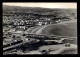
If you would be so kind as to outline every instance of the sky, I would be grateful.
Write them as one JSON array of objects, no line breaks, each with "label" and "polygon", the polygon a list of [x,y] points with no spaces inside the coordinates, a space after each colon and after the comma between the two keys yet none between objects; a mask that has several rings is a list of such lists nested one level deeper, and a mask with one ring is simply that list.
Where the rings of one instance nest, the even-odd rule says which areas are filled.
[{"label": "sky", "polygon": [[22,3],[16,3],[18,2],[13,3],[9,2],[11,3],[7,2],[4,2],[6,3],[3,3],[3,5],[15,6],[28,7],[36,7],[49,8],[77,8],[77,3],[68,3],[70,2],[66,3],[68,2],[64,3],[60,3],[58,2],[52,3],[53,2],[48,3],[50,2],[46,3],[48,2],[44,3],[39,2],[33,3],[26,2]]}]

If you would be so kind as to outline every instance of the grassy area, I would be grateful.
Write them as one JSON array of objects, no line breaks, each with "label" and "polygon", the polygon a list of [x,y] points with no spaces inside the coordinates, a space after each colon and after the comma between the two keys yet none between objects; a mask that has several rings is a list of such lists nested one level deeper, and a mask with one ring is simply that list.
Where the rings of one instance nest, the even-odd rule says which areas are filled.
[{"label": "grassy area", "polygon": [[61,36],[65,36],[76,37],[77,35],[77,22],[68,22],[70,23],[57,24],[54,25],[54,24],[48,26],[42,30],[41,34],[56,35]]},{"label": "grassy area", "polygon": [[[65,23],[57,24],[52,24],[44,28],[41,32],[41,34],[56,35],[59,36],[66,36],[73,37],[77,37],[77,22],[69,22]],[[68,40],[62,41],[65,43],[77,44],[77,38],[74,38],[73,41]]]}]

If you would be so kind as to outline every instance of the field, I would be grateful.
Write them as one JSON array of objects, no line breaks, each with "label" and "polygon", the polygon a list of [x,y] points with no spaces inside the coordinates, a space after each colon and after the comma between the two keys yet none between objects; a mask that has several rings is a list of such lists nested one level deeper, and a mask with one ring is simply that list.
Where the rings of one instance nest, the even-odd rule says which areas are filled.
[{"label": "field", "polygon": [[67,40],[63,41],[64,43],[68,43],[68,42],[72,44],[77,44],[77,37],[76,39],[77,35],[77,22],[70,22],[68,23],[64,24],[66,23],[60,24],[54,24],[56,25],[53,24],[46,27],[41,31],[41,34],[56,35],[59,36],[64,36],[75,37],[73,41],[68,41],[70,40],[65,41]]},{"label": "field", "polygon": [[75,22],[71,22],[64,24],[65,23],[61,24],[54,24],[56,25],[53,24],[46,27],[42,30],[41,34],[56,35],[60,36],[64,36],[75,37],[77,36],[77,23]]}]

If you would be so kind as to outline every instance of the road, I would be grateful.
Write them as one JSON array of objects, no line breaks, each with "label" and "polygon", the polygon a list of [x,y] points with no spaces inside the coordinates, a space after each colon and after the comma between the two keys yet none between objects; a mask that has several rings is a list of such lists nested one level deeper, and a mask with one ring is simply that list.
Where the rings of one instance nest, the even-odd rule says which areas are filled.
[{"label": "road", "polygon": [[70,51],[75,50],[77,49],[77,45],[73,44],[70,44],[70,47],[65,47],[65,44],[60,44],[58,45],[51,45],[43,46],[39,48],[39,51],[45,50],[49,53],[47,54],[61,54],[65,51],[69,51],[70,49]]},{"label": "road", "polygon": [[22,43],[18,43],[20,44],[12,45],[8,47],[3,48],[3,50],[7,50],[8,49],[17,47],[21,45],[22,45]]},{"label": "road", "polygon": [[[71,50],[74,49],[72,50],[77,49],[77,45],[71,44],[71,46],[69,47],[62,47],[62,45],[57,45],[57,48],[56,45],[52,47],[50,48],[53,48],[54,47],[55,49],[60,47],[59,46],[61,47],[59,50],[50,52],[50,54],[59,54],[67,50]],[[43,30],[45,28],[50,25],[53,25],[51,24],[47,25],[46,25],[38,27],[32,27],[30,28],[26,31],[25,32],[26,34],[30,34],[28,33],[33,34],[40,34]],[[17,44],[16,45],[4,48],[2,49],[4,50],[15,47],[23,44],[21,43]],[[51,46],[46,46],[49,47]],[[45,48],[46,50],[46,47]],[[35,50],[35,52],[36,52],[36,51]],[[27,54],[27,53],[26,52],[26,54]]]},{"label": "road", "polygon": [[[77,50],[77,45],[73,44],[72,43],[70,47],[62,47],[62,44],[61,47],[59,50],[50,52],[50,54],[60,54],[65,51],[73,50]],[[52,25],[54,24],[49,24],[49,25],[45,25],[41,27],[36,28],[31,31],[31,33],[38,34],[42,34],[40,33],[44,30],[43,29],[50,25]],[[61,24],[67,23],[69,22],[64,22],[62,23],[62,22],[58,24]],[[56,46],[58,47],[52,46],[55,48],[59,47],[61,45]],[[51,46],[47,46],[43,49],[46,49],[46,47],[50,47]],[[77,22],[75,21],[68,21],[71,22]]]},{"label": "road", "polygon": [[[59,50],[50,52],[49,54],[61,54],[65,52],[66,51],[70,51],[70,52],[74,50],[76,51],[77,47],[77,45],[71,44],[70,45],[72,46],[68,47],[61,47]],[[78,54],[76,53],[74,52],[74,54]]]}]

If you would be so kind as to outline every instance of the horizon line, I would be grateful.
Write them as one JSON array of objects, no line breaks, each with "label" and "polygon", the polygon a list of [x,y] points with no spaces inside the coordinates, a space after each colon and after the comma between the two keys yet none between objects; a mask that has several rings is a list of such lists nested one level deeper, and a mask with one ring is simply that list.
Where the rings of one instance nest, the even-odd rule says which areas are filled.
[{"label": "horizon line", "polygon": [[34,7],[47,8],[68,8],[77,9],[77,3],[3,3],[3,5],[14,6],[27,7]]},{"label": "horizon line", "polygon": [[[25,7],[36,8],[41,8],[52,9],[78,9],[76,8],[54,8],[42,7],[36,7],[26,6],[15,6],[17,7]],[[5,6],[14,6],[16,5],[2,5]]]}]

